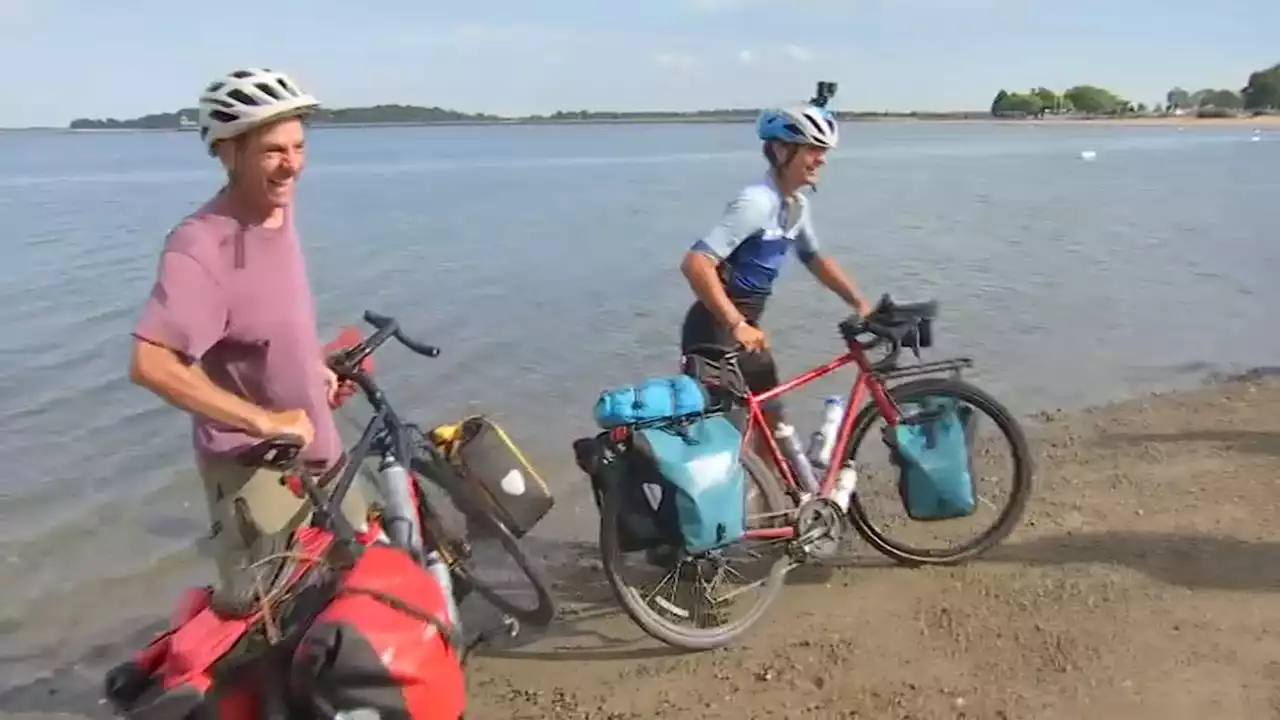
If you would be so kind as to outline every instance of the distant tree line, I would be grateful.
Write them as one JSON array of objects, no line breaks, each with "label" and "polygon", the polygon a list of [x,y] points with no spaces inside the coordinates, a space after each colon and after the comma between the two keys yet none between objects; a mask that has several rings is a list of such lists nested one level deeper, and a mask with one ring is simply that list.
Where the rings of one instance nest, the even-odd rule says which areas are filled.
[{"label": "distant tree line", "polygon": [[1130,112],[1130,102],[1103,88],[1090,85],[1079,85],[1070,88],[1060,94],[1043,87],[1033,89],[1025,93],[1009,92],[1001,88],[991,103],[991,114],[998,117],[1015,117],[1057,115],[1068,113],[1081,113],[1091,115],[1115,115]]},{"label": "distant tree line", "polygon": [[[612,122],[753,121],[760,110],[751,108],[701,110],[684,112],[672,111],[637,111],[627,112],[582,110],[553,112],[549,114],[509,117],[478,113],[467,113],[440,108],[399,105],[381,105],[370,107],[321,109],[310,117],[309,122],[320,125],[472,123],[521,123]],[[196,108],[186,108],[172,113],[151,114],[132,119],[76,119],[69,125],[73,129],[103,130],[108,129],[195,129],[198,115]],[[840,111],[837,116],[847,120],[904,117],[928,119],[959,119],[976,117],[976,112],[906,112]]]},{"label": "distant tree line", "polygon": [[1191,94],[1181,87],[1172,88],[1166,95],[1166,101],[1170,110],[1195,110],[1202,115],[1226,115],[1241,110],[1257,112],[1280,111],[1280,63],[1270,68],[1251,73],[1245,86],[1240,91],[1203,89]]},{"label": "distant tree line", "polygon": [[[483,114],[472,114],[436,107],[424,107],[405,105],[379,105],[370,107],[338,108],[333,109],[323,108],[310,115],[308,122],[315,124],[377,124],[451,122],[479,122],[501,120],[498,116]],[[198,115],[196,108],[185,108],[176,112],[145,115],[138,118],[123,120],[113,119],[75,119],[70,124],[71,129],[180,129],[186,127],[194,128]]]},{"label": "distant tree line", "polygon": [[1104,88],[1088,85],[1075,86],[1059,94],[1042,86],[1024,93],[1000,90],[993,99],[990,110],[995,117],[1042,117],[1046,115],[1077,114],[1101,116],[1195,111],[1200,117],[1223,117],[1235,115],[1241,111],[1264,112],[1280,110],[1280,63],[1270,68],[1252,73],[1245,87],[1238,92],[1226,89],[1203,89],[1191,94],[1179,86],[1167,92],[1163,108],[1159,103],[1149,108],[1143,103],[1133,103]]}]

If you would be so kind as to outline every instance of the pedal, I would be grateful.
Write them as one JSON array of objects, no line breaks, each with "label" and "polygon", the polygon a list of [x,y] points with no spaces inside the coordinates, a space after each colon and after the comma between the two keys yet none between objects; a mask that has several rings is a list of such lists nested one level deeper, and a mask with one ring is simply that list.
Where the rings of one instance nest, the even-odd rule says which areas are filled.
[{"label": "pedal", "polygon": [[519,633],[521,628],[518,620],[514,617],[505,614],[502,619],[502,624],[506,631],[507,636],[514,639]]}]

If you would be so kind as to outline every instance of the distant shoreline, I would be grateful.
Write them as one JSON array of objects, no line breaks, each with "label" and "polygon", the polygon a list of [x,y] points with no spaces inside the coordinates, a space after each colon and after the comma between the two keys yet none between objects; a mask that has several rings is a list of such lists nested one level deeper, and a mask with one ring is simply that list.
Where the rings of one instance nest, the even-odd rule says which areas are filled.
[{"label": "distant shoreline", "polygon": [[[1191,116],[1057,117],[1010,119],[993,117],[977,111],[970,113],[862,114],[842,117],[841,122],[928,122],[1035,126],[1044,125],[1169,126],[1235,126],[1280,127],[1280,115],[1266,115],[1217,118]],[[326,122],[313,124],[313,128],[429,127],[434,126],[528,126],[551,125],[642,125],[665,124],[748,124],[754,122],[754,118],[727,116],[669,116],[665,117],[619,118],[535,118],[443,120],[392,122]],[[125,132],[195,132],[195,127],[159,128],[91,128],[34,127],[30,128],[0,128],[0,132],[32,132],[102,133]]]}]

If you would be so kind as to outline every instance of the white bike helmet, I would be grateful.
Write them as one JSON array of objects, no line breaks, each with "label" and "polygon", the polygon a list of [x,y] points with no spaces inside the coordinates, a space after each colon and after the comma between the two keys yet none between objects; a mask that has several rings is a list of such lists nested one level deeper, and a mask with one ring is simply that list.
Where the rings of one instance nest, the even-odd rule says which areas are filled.
[{"label": "white bike helmet", "polygon": [[789,108],[765,109],[760,113],[757,123],[757,135],[763,141],[776,140],[793,143],[813,145],[833,150],[838,144],[839,138],[838,127],[834,114],[825,109],[811,105]]},{"label": "white bike helmet", "polygon": [[215,142],[235,137],[261,124],[286,117],[305,115],[319,107],[318,99],[301,90],[286,74],[268,69],[248,68],[234,71],[210,84],[200,96],[198,106],[198,122],[201,138],[206,143],[210,155],[214,155]]}]

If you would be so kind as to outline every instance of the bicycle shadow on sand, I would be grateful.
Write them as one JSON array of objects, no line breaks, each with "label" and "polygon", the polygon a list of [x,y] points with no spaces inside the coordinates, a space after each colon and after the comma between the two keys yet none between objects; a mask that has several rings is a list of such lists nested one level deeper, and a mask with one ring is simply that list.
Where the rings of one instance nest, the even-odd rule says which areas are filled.
[{"label": "bicycle shadow on sand", "polygon": [[[636,660],[674,657],[694,652],[668,646],[650,637],[630,620],[617,601],[603,571],[597,545],[593,542],[550,541],[540,538],[529,538],[538,557],[555,557],[557,561],[547,568],[558,610],[557,617],[547,628],[530,628],[515,638],[498,640],[475,651],[476,657],[515,660],[544,661],[581,661]],[[788,575],[786,585],[822,585],[832,581],[841,568],[892,566],[880,557],[843,558],[826,565],[812,565],[795,568]]]},{"label": "bicycle shadow on sand", "polygon": [[1168,584],[1187,588],[1254,592],[1261,591],[1280,592],[1280,541],[1250,542],[1226,536],[1165,532],[1115,531],[1082,532],[1053,536],[994,548],[984,560],[992,562],[1013,562],[1034,566],[1050,566],[1076,564],[1116,565],[1126,567]]},{"label": "bicycle shadow on sand", "polygon": [[593,542],[571,541],[554,541],[543,538],[526,537],[524,541],[534,555],[546,561],[546,572],[557,607],[557,618],[546,628],[527,627],[515,638],[497,638],[475,651],[476,657],[517,660],[542,661],[633,660],[674,656],[683,652],[650,640],[641,630],[630,623],[614,596],[602,569],[597,545]]}]

